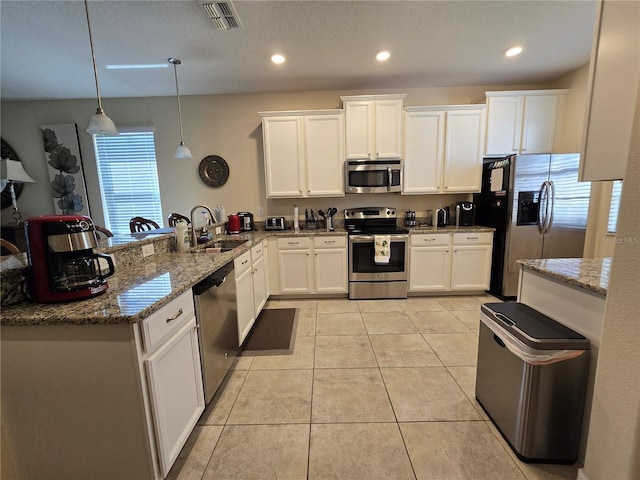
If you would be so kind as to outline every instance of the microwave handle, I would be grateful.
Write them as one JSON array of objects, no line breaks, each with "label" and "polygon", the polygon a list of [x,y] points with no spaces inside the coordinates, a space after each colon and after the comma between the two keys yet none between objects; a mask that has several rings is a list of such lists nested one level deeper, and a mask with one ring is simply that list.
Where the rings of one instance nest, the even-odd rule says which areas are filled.
[{"label": "microwave handle", "polygon": [[390,190],[392,185],[392,172],[391,167],[387,167],[387,179],[388,183],[387,186],[388,190]]}]

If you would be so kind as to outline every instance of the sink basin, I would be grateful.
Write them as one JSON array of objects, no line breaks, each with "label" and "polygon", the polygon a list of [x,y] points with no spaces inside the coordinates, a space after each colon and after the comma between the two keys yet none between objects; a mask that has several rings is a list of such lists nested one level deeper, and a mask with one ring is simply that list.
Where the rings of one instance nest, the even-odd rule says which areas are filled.
[{"label": "sink basin", "polygon": [[209,245],[205,248],[205,253],[215,253],[226,252],[243,245],[248,241],[246,240],[222,240],[213,243]]}]

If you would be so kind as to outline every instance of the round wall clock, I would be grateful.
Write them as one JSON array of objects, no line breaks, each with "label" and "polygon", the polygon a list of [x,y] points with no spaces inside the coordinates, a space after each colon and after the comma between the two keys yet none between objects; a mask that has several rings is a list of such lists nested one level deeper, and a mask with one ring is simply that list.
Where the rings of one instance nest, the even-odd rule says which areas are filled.
[{"label": "round wall clock", "polygon": [[[3,139],[1,139],[1,158],[5,159],[7,158],[13,160],[20,161],[19,157],[9,144]],[[8,185],[1,191],[1,209],[4,209],[12,205],[10,190]],[[14,183],[14,189],[17,200],[23,191],[24,184],[20,183]]]},{"label": "round wall clock", "polygon": [[222,157],[215,155],[206,156],[200,163],[199,168],[199,173],[200,177],[204,183],[212,187],[219,187],[225,184],[228,179],[230,173],[228,164]]}]

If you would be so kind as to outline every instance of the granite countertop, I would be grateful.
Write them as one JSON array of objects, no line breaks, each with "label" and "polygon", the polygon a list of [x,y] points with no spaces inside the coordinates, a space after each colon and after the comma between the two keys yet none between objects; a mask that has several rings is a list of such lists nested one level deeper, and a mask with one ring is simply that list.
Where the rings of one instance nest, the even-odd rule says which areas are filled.
[{"label": "granite countertop", "polygon": [[[347,235],[344,231],[329,232],[321,230],[296,232],[289,230],[282,231],[256,231],[233,235],[217,236],[216,240],[235,239],[248,240],[247,243],[227,252],[209,254],[202,251],[206,244],[187,253],[173,252],[153,255],[129,268],[116,268],[116,273],[107,279],[109,286],[108,290],[98,296],[79,301],[50,304],[38,304],[29,301],[2,307],[1,325],[6,326],[21,326],[77,324],[112,324],[135,323],[145,318],[196,284],[264,239],[271,236],[306,236]],[[26,268],[26,254],[3,258],[2,266],[4,270]]]},{"label": "granite countertop", "polygon": [[[215,240],[236,239],[248,240],[246,243],[228,252],[209,254],[202,252],[206,244],[192,249],[187,253],[158,253],[130,267],[116,268],[116,273],[107,279],[109,286],[107,291],[95,297],[79,301],[51,304],[39,304],[31,302],[24,302],[13,305],[3,306],[0,322],[2,326],[23,326],[77,324],[129,324],[142,320],[193,286],[267,237],[279,237],[348,235],[342,227],[333,231],[319,230],[278,230],[245,232],[240,234],[216,236]],[[450,232],[478,232],[495,230],[487,227],[462,227],[458,229],[453,227],[420,227],[411,229],[409,233]],[[28,266],[26,254],[1,258],[0,267],[1,271],[20,270]],[[123,248],[126,244],[125,239],[114,238],[97,250],[107,252]]]},{"label": "granite countertop", "polygon": [[428,226],[424,225],[410,228],[410,233],[416,234],[429,233],[460,233],[483,232],[494,232],[495,228],[491,227],[479,226],[469,226],[457,227],[454,225],[448,225],[444,227],[440,227]]},{"label": "granite countertop", "polygon": [[575,286],[602,295],[606,296],[608,288],[611,263],[611,257],[603,258],[569,258],[547,259],[520,260],[517,262],[521,267],[541,274],[560,281],[569,285]]}]

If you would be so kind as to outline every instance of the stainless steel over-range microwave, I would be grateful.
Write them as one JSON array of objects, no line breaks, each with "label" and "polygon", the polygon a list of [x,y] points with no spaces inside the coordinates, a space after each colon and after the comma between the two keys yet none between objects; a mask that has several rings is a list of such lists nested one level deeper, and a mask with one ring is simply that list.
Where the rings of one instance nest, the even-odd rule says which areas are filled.
[{"label": "stainless steel over-range microwave", "polygon": [[349,160],[345,162],[345,193],[384,193],[401,192],[402,188],[402,160],[379,160],[364,159],[360,160]]}]

